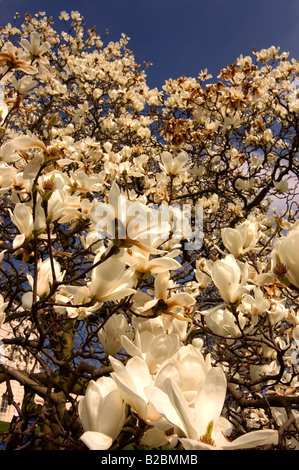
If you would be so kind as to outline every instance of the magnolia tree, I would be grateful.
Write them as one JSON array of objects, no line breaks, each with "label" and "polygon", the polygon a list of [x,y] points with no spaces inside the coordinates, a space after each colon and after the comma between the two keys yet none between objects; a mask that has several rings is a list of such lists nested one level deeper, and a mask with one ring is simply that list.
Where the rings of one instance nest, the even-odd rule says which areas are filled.
[{"label": "magnolia tree", "polygon": [[[172,449],[183,450],[216,449],[299,449],[298,341],[299,337],[298,291],[299,287],[298,161],[299,135],[298,63],[274,47],[240,57],[220,73],[215,82],[205,69],[195,78],[168,79],[160,91],[146,85],[147,64],[137,65],[124,34],[117,43],[99,37],[94,28],[88,30],[79,12],[61,13],[60,34],[53,27],[53,22],[42,12],[21,21],[18,16],[0,32],[1,97],[0,110],[1,307],[0,316],[3,331],[0,381],[6,384],[8,402],[16,407],[21,417],[14,428],[1,434],[3,449]],[[24,399],[19,407],[13,392],[12,381],[24,386]]]}]

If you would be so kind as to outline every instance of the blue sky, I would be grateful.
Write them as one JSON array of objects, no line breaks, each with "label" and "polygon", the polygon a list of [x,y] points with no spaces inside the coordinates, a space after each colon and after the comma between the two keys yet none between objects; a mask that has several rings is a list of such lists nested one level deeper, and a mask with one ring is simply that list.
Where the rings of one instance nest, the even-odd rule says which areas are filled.
[{"label": "blue sky", "polygon": [[299,59],[299,0],[293,0],[85,0],[0,0],[0,27],[12,21],[16,10],[22,15],[27,11],[33,15],[39,11],[45,11],[48,17],[52,15],[57,29],[60,27],[59,12],[77,10],[84,16],[88,27],[96,26],[97,32],[102,36],[109,27],[109,40],[116,41],[123,32],[130,37],[129,47],[135,54],[137,64],[146,61],[154,63],[147,73],[149,86],[161,88],[167,78],[177,78],[182,75],[196,77],[200,70],[207,68],[215,80],[221,68],[235,61],[238,56],[250,54],[253,46],[256,50],[273,46],[280,46],[281,51],[287,51],[295,59]]}]

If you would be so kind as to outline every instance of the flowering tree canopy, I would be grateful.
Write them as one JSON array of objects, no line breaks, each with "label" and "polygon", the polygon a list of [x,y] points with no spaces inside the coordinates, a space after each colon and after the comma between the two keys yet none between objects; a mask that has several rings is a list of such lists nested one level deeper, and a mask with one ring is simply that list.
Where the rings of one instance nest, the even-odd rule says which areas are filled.
[{"label": "flowering tree canopy", "polygon": [[[0,124],[1,294],[0,321],[3,330],[0,381],[6,384],[9,402],[17,408],[21,417],[14,430],[1,434],[2,446],[13,449],[181,449],[299,449],[298,341],[299,243],[298,204],[299,95],[297,91],[299,63],[275,47],[256,51],[221,70],[215,82],[205,69],[195,78],[168,79],[161,90],[149,88],[146,82],[147,64],[137,65],[124,34],[118,42],[110,42],[86,26],[79,12],[61,13],[62,30],[59,34],[43,12],[5,26],[0,33]],[[24,402],[18,407],[11,386],[13,380],[24,386]]]}]

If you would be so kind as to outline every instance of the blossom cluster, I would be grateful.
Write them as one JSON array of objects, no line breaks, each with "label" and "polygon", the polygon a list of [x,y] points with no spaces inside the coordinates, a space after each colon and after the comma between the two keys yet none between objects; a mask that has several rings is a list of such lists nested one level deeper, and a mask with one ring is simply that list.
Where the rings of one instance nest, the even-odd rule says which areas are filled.
[{"label": "blossom cluster", "polygon": [[[57,408],[57,423],[61,424],[61,434],[71,446],[78,436],[77,426],[66,428],[76,421],[78,403],[80,430],[78,441],[91,449],[116,449],[131,444],[136,448],[231,449],[265,447],[298,448],[298,363],[296,354],[299,337],[298,295],[299,287],[298,160],[298,121],[299,99],[296,86],[299,63],[273,47],[242,57],[221,72],[216,83],[208,83],[212,77],[204,70],[195,78],[168,79],[160,92],[146,85],[146,68],[136,64],[124,33],[118,42],[104,42],[94,28],[87,30],[79,12],[61,13],[60,18],[69,29],[58,34],[42,11],[34,16],[28,14],[20,26],[8,24],[0,33],[0,139],[1,275],[0,324],[5,324],[9,332],[3,343],[8,347],[22,348],[28,352],[30,368],[36,361],[40,369],[33,380],[25,373],[22,383]],[[40,370],[52,381],[50,394]],[[10,367],[9,374],[17,380],[20,375]],[[40,424],[46,414],[36,412]],[[190,243],[200,234],[200,245]],[[198,207],[202,215],[199,225]]]}]

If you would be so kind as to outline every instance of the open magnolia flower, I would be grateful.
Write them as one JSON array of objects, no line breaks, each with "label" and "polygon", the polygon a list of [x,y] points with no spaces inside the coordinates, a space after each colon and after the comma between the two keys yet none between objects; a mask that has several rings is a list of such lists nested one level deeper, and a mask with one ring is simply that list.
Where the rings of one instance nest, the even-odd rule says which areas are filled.
[{"label": "open magnolia flower", "polygon": [[102,203],[98,203],[95,213],[96,229],[100,238],[107,237],[113,240],[117,246],[135,246],[147,253],[162,253],[163,251],[154,247],[153,244],[158,238],[165,238],[170,229],[167,223],[162,226],[158,211],[154,210],[142,203],[136,201],[132,202],[121,192],[117,184],[113,182],[109,193],[108,204]]},{"label": "open magnolia flower", "polygon": [[134,249],[132,250],[125,250],[121,257],[124,262],[130,266],[134,265],[136,272],[140,275],[154,274],[166,272],[179,269],[181,266],[181,264],[170,256],[165,255],[165,256],[150,258],[150,254],[138,249]]},{"label": "open magnolia flower", "polygon": [[224,372],[219,367],[212,367],[208,372],[202,386],[198,391],[193,404],[190,407],[182,391],[176,382],[170,378],[166,378],[164,384],[164,391],[157,387],[147,387],[145,391],[151,403],[161,415],[171,424],[176,428],[180,430],[183,435],[178,437],[185,450],[228,450],[252,448],[269,444],[277,444],[278,440],[278,432],[274,430],[262,430],[250,432],[239,437],[232,441],[228,438],[232,432],[232,427],[230,422],[221,415],[226,394],[227,385]]},{"label": "open magnolia flower", "polygon": [[123,399],[121,392],[111,377],[102,377],[95,381],[91,381],[88,386],[85,396],[79,402],[78,412],[84,431],[81,439],[90,450],[106,450],[110,448],[113,442],[119,434],[124,424],[126,417],[126,405]]},{"label": "open magnolia flower", "polygon": [[195,305],[195,299],[189,294],[185,292],[177,292],[169,293],[170,283],[170,276],[168,271],[157,274],[154,283],[155,292],[153,298],[141,292],[136,295],[135,300],[135,305],[136,313],[145,316],[158,315],[164,313],[172,316],[175,318],[188,321],[189,317],[185,313],[189,313],[189,308]]},{"label": "open magnolia flower", "polygon": [[20,70],[28,74],[35,74],[38,70],[32,66],[22,58],[18,57],[18,50],[10,41],[6,42],[4,47],[0,53],[0,64],[5,66],[4,71],[5,73],[11,69]]},{"label": "open magnolia flower", "polygon": [[242,254],[247,252],[253,249],[257,242],[259,234],[258,231],[258,226],[257,222],[250,221],[246,221],[235,228],[236,229],[228,227],[221,230],[221,235],[223,243],[225,246],[236,259]]},{"label": "open magnolia flower", "polygon": [[98,253],[93,261],[95,266],[92,271],[91,281],[88,286],[91,293],[91,297],[95,297],[97,301],[103,303],[107,301],[114,301],[122,299],[127,296],[135,293],[137,291],[133,288],[135,280],[134,274],[135,272],[135,267],[133,266],[127,269],[124,263],[120,260],[111,257],[102,262],[98,263],[101,259],[103,253]]},{"label": "open magnolia flower", "polygon": [[167,173],[172,175],[176,175],[180,174],[183,170],[187,170],[186,169],[185,167],[188,161],[188,155],[185,151],[181,151],[178,155],[174,156],[169,152],[168,151],[164,151],[161,155],[162,164],[160,164],[161,168]]},{"label": "open magnolia flower", "polygon": [[66,313],[69,318],[74,318],[83,319],[90,315],[100,307],[100,303],[96,302],[91,302],[91,295],[90,291],[87,286],[77,286],[61,285],[55,295],[55,311],[62,314]]},{"label": "open magnolia flower", "polygon": [[121,336],[120,340],[123,347],[128,354],[133,357],[136,356],[140,357],[145,360],[151,374],[154,374],[165,360],[173,356],[177,352],[181,345],[179,337],[176,333],[167,333],[163,331],[159,333],[155,331],[151,331],[147,329],[143,329],[138,328],[135,332],[134,340],[126,335]]},{"label": "open magnolia flower", "polygon": [[[1,159],[8,162],[20,159],[20,156],[16,156],[16,152],[20,152],[31,149],[37,148],[48,154],[48,150],[44,143],[38,138],[32,137],[26,135],[22,135],[15,138],[4,143],[1,147]],[[25,175],[22,176],[29,179],[34,177],[44,160],[44,155],[36,155],[25,167]]]},{"label": "open magnolia flower", "polygon": [[254,287],[252,294],[246,293],[242,298],[240,305],[237,309],[251,316],[261,315],[265,315],[268,311],[271,306],[270,300],[266,299],[260,287]]},{"label": "open magnolia flower", "polygon": [[32,32],[30,35],[30,42],[26,39],[21,39],[20,43],[23,48],[26,51],[22,58],[27,61],[31,62],[32,60],[36,60],[44,64],[48,64],[48,60],[43,56],[51,47],[51,44],[47,42],[43,42],[41,45],[40,36],[38,32]]},{"label": "open magnolia flower", "polygon": [[166,380],[169,379],[176,383],[182,392],[189,406],[193,406],[195,398],[197,395],[198,391],[204,384],[207,374],[211,368],[211,359],[210,355],[204,357],[199,348],[198,348],[192,344],[182,345],[173,355],[168,357],[161,365],[155,376],[155,386],[164,391],[166,391],[165,384]]}]

